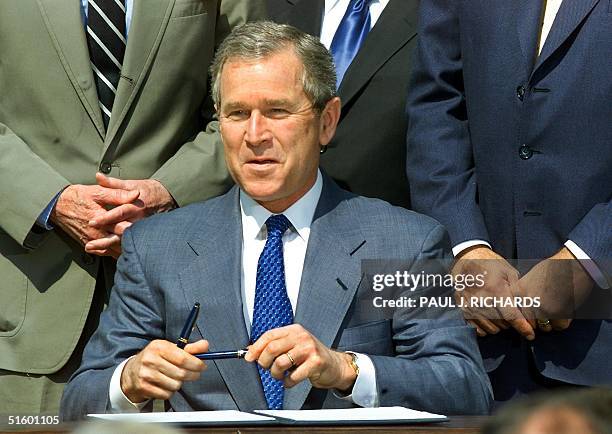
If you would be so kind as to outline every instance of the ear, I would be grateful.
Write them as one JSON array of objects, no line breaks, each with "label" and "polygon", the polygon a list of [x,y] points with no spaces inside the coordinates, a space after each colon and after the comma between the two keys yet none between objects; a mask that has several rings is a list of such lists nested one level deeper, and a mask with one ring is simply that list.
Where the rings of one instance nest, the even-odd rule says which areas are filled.
[{"label": "ear", "polygon": [[341,101],[339,97],[335,97],[330,100],[327,103],[321,114],[321,121],[319,137],[320,146],[327,146],[334,136],[340,116],[341,110]]}]

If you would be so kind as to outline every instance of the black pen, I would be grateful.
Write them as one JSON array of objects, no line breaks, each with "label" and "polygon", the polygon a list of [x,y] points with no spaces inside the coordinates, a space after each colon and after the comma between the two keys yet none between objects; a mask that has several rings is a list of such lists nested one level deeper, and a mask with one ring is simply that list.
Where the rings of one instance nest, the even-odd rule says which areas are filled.
[{"label": "black pen", "polygon": [[194,327],[199,313],[200,307],[200,302],[195,302],[193,307],[187,319],[176,344],[178,348],[184,349],[184,348],[188,342],[190,334]]},{"label": "black pen", "polygon": [[247,349],[240,349],[242,350],[230,351],[223,351],[203,353],[193,354],[196,357],[201,360],[207,360],[228,359],[237,358],[239,359],[244,358],[248,351]]}]

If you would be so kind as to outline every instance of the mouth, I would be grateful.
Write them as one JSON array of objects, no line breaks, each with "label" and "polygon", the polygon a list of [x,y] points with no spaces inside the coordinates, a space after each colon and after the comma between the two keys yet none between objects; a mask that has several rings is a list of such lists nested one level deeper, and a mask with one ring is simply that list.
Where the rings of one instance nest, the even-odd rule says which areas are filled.
[{"label": "mouth", "polygon": [[247,161],[247,164],[252,165],[260,166],[264,166],[278,163],[278,161],[272,159],[258,158],[260,159],[255,159]]}]

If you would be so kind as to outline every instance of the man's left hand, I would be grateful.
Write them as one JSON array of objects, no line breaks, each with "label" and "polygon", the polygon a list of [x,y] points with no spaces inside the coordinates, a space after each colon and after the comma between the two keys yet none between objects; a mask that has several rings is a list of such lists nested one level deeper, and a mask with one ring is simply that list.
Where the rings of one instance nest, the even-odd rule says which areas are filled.
[{"label": "man's left hand", "polygon": [[571,324],[571,316],[578,307],[583,303],[590,293],[593,286],[593,281],[577,259],[565,247],[553,256],[538,263],[525,275],[520,279],[519,284],[528,297],[540,297],[540,307],[536,309],[528,316],[537,318],[538,328],[544,332],[564,330]]},{"label": "man's left hand", "polygon": [[314,387],[325,389],[335,389],[345,392],[351,390],[356,379],[356,374],[350,363],[352,359],[350,354],[334,351],[326,347],[310,333],[299,324],[293,324],[288,326],[270,330],[262,335],[256,342],[249,347],[245,360],[249,362],[257,361],[260,366],[271,371],[271,375],[275,378],[284,381],[285,387],[290,388],[304,380],[308,379]]},{"label": "man's left hand", "polygon": [[90,226],[100,229],[104,228],[113,235],[89,242],[85,247],[86,252],[103,256],[111,249],[120,249],[121,237],[125,229],[135,222],[156,213],[168,211],[177,207],[176,203],[171,195],[159,181],[150,179],[142,180],[123,180],[106,176],[97,172],[96,179],[100,186],[113,189],[136,190],[140,192],[138,199],[134,202],[118,206],[98,215],[90,221]]}]

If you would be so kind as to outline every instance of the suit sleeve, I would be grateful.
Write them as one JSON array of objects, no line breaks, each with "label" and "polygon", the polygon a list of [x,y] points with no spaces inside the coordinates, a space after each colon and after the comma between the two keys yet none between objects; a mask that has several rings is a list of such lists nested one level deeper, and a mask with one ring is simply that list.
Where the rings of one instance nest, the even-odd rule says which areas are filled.
[{"label": "suit sleeve", "polygon": [[68,382],[62,398],[60,412],[62,420],[75,420],[83,418],[87,413],[104,413],[110,411],[109,386],[115,368],[124,360],[137,353],[153,340],[165,338],[162,334],[165,329],[162,311],[164,304],[160,294],[148,284],[140,259],[136,251],[133,232],[131,228],[124,233],[122,241],[123,252],[118,262],[114,285],[108,307],[101,316],[98,328],[85,348],[81,365]]},{"label": "suit sleeve", "polygon": [[[376,355],[369,355],[375,367],[380,407],[398,405],[416,409],[429,410],[434,409],[448,415],[488,414],[492,398],[492,391],[478,348],[474,329],[468,326],[458,308],[446,308],[432,316],[430,311],[423,308],[397,309],[393,319],[393,340],[396,356],[392,357]],[[448,238],[443,227],[438,224],[430,231],[422,245],[421,251],[410,271],[414,276],[425,270],[429,273],[445,273],[448,255]]]},{"label": "suit sleeve", "polygon": [[30,231],[41,213],[58,192],[71,183],[31,150],[27,144],[4,124],[0,121],[0,204],[0,228],[18,242],[26,247],[34,248],[41,238]]},{"label": "suit sleeve", "polygon": [[612,288],[612,202],[596,204],[579,223],[575,226],[569,235],[568,239],[572,241],[582,249],[595,264],[604,277],[607,282],[608,286]]},{"label": "suit sleeve", "polygon": [[[217,118],[210,115],[212,104],[209,97],[202,114],[204,118],[210,120],[205,130],[197,135],[193,141],[184,144],[177,153],[160,168],[151,178],[160,181],[173,197],[179,206],[217,196],[227,191],[231,185],[232,181],[227,171]],[[232,28],[245,22],[265,18],[265,9],[262,2],[249,0],[222,0],[219,6],[216,27],[216,47],[228,35]]]},{"label": "suit sleeve", "polygon": [[418,42],[408,104],[409,126],[407,144],[407,174],[409,181],[413,209],[433,217],[447,227],[453,246],[465,241],[476,239],[490,241],[481,212],[476,201],[477,184],[469,132],[462,74],[462,58],[458,17],[456,9],[459,3],[451,0],[431,0],[421,4]]}]

